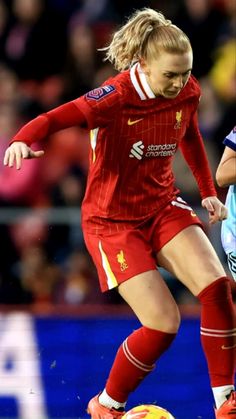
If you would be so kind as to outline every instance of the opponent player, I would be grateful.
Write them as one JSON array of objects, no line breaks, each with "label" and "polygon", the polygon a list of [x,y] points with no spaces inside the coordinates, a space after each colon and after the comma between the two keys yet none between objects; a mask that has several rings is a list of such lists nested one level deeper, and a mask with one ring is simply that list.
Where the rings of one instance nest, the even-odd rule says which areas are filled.
[{"label": "opponent player", "polygon": [[236,281],[236,125],[231,132],[227,135],[223,142],[225,144],[225,148],[220,162],[218,166],[216,174],[216,178],[217,182],[220,187],[229,187],[226,198],[226,205],[228,209],[228,218],[222,222],[221,236],[222,242],[223,247],[227,256],[228,264],[230,270],[235,281]]},{"label": "opponent player", "polygon": [[176,150],[180,148],[197,181],[202,199],[202,205],[209,213],[210,224],[226,218],[227,209],[217,198],[197,120],[197,111],[200,95],[199,84],[191,74],[193,57],[190,42],[185,34],[157,11],[146,8],[134,13],[121,29],[115,33],[111,43],[106,49],[106,56],[120,72],[117,76],[108,80],[100,87],[73,101],[37,117],[22,128],[15,136],[5,155],[5,165],[20,167],[22,159],[42,156],[44,151],[32,151],[31,144],[59,130],[76,124],[91,129],[91,146],[90,167],[85,195],[82,207],[82,224],[85,240],[97,268],[102,292],[115,287],[140,320],[141,327],[130,334],[119,348],[103,391],[89,402],[88,411],[93,419],[120,418],[129,395],[155,367],[156,360],[168,349],[175,337],[180,323],[180,316],[176,303],[156,266],[162,266],[183,283],[194,294],[201,304],[201,341],[208,365],[209,375],[215,401],[217,419],[236,416],[236,396],[234,382],[236,335],[235,315],[230,282],[212,246],[202,228],[201,222],[190,206],[179,195],[172,170],[172,164]]}]

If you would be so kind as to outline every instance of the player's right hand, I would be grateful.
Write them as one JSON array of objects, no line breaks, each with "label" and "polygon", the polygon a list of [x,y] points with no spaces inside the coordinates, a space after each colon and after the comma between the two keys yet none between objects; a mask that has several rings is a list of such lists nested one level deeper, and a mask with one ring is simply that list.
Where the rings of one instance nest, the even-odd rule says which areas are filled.
[{"label": "player's right hand", "polygon": [[4,160],[4,165],[6,166],[13,167],[15,163],[15,165],[16,169],[20,169],[22,165],[22,159],[27,159],[36,158],[40,157],[44,155],[44,151],[43,150],[35,151],[30,148],[26,143],[17,141],[11,144],[7,149],[5,153]]}]

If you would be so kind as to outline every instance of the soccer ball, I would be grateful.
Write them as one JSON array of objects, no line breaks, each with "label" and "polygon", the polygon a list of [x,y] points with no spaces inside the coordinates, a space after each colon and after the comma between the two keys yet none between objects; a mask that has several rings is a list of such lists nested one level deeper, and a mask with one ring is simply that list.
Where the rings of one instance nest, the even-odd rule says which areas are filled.
[{"label": "soccer ball", "polygon": [[172,419],[176,419],[167,410],[161,407],[154,405],[150,404],[148,405],[140,405],[133,408],[127,412],[122,416],[122,419]]}]

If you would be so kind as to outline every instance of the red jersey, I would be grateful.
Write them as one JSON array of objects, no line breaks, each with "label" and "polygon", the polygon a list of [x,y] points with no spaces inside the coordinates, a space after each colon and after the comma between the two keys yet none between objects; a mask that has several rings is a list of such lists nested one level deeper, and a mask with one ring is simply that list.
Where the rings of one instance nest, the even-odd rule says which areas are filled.
[{"label": "red jersey", "polygon": [[125,71],[110,79],[99,88],[92,91],[77,99],[40,116],[23,127],[12,140],[24,141],[29,145],[53,132],[78,124],[87,126],[91,131],[91,142],[90,165],[85,196],[82,207],[82,216],[83,224],[87,230],[100,231],[104,226],[114,232],[124,228],[124,223],[138,224],[158,212],[169,202],[173,199],[178,192],[175,186],[175,181],[172,169],[172,161],[179,146],[198,184],[202,198],[217,195],[214,186],[201,135],[198,128],[197,111],[200,95],[200,89],[198,83],[192,75],[186,85],[175,99],[169,99],[162,97],[155,97],[147,82],[145,75],[137,62],[130,70]]},{"label": "red jersey", "polygon": [[167,99],[163,97],[155,97],[137,63],[130,71],[126,71],[109,80],[101,87],[74,101],[85,116],[91,129],[91,143],[90,166],[85,197],[83,203],[82,210],[84,223],[101,224],[106,221],[121,222],[140,222],[163,208],[178,192],[174,184],[175,180],[172,169],[172,162],[178,147],[180,147],[197,180],[202,197],[212,196],[216,194],[204,150],[202,138],[199,131],[197,121],[197,111],[200,95],[200,88],[195,78],[191,76],[186,86],[175,99]]}]

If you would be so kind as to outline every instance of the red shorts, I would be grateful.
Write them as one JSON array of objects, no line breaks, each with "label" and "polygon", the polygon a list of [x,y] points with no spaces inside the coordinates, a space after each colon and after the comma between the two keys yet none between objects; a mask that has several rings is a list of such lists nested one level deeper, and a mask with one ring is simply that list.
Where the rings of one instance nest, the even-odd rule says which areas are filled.
[{"label": "red shorts", "polygon": [[132,277],[146,271],[157,269],[156,255],[159,250],[177,234],[189,225],[196,224],[203,227],[200,220],[189,205],[178,196],[159,213],[149,219],[137,227],[133,227],[127,224],[127,228],[122,231],[110,234],[103,231],[102,234],[95,234],[84,231],[84,239],[89,252],[91,255],[97,269],[101,290],[106,291],[113,288]]}]

